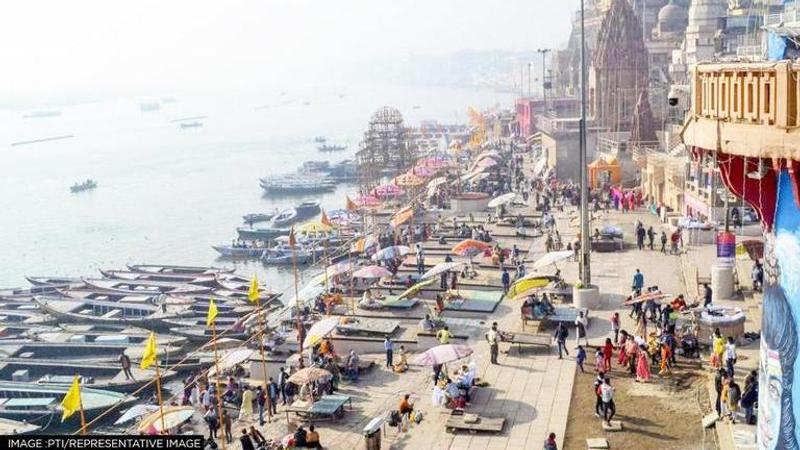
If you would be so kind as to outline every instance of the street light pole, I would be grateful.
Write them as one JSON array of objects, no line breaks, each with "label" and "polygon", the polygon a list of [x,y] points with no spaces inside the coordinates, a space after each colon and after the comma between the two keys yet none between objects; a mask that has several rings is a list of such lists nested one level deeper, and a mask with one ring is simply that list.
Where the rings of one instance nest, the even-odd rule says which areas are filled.
[{"label": "street light pole", "polygon": [[581,30],[580,51],[581,62],[580,66],[581,106],[580,131],[579,145],[580,183],[581,192],[580,199],[581,237],[580,278],[584,287],[588,287],[591,283],[590,260],[590,250],[588,214],[588,185],[586,121],[586,84],[585,25],[585,11],[584,0],[581,0],[580,11]]},{"label": "street light pole", "polygon": [[543,100],[545,111],[546,113],[547,109],[546,74],[546,54],[551,51],[551,49],[544,49],[538,49],[536,51],[542,55],[542,86]]},{"label": "street light pole", "polygon": [[532,71],[532,62],[528,62],[528,96],[529,100],[532,95],[531,85]]}]

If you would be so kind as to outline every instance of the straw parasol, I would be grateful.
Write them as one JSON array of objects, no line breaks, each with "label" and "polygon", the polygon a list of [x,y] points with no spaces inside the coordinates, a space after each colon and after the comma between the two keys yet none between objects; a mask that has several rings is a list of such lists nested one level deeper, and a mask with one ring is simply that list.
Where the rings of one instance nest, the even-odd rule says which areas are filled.
[{"label": "straw parasol", "polygon": [[288,381],[297,385],[302,385],[309,384],[322,379],[330,378],[333,375],[327,370],[316,367],[308,367],[299,370],[290,376],[287,381]]}]

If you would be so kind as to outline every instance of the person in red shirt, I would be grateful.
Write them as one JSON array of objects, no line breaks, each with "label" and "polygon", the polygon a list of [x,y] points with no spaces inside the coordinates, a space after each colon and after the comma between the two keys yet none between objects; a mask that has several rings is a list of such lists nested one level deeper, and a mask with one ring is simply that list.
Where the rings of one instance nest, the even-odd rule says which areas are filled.
[{"label": "person in red shirt", "polygon": [[604,371],[609,372],[611,369],[611,359],[615,348],[610,338],[606,338],[606,341],[602,351],[603,351],[603,357],[604,365],[606,370]]}]

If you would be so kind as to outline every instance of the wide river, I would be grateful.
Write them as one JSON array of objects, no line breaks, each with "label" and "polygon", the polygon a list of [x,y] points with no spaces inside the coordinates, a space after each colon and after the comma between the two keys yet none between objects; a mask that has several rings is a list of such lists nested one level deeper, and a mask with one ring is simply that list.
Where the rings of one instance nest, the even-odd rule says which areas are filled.
[{"label": "wide river", "polygon": [[[24,275],[98,276],[98,268],[121,268],[128,263],[148,263],[235,266],[245,275],[255,272],[276,290],[284,291],[292,284],[287,269],[263,266],[260,262],[219,260],[211,245],[231,241],[244,213],[265,211],[297,204],[304,197],[270,198],[263,196],[257,179],[268,174],[294,171],[303,161],[327,159],[334,161],[349,158],[354,154],[371,114],[383,105],[397,106],[410,126],[431,118],[443,123],[467,122],[467,108],[511,104],[510,96],[486,90],[433,87],[367,86],[356,88],[326,89],[224,96],[175,96],[176,102],[162,104],[160,111],[142,112],[138,104],[148,98],[116,98],[106,101],[45,108],[62,111],[58,117],[24,118],[25,111],[0,110],[0,287],[26,286]],[[344,196],[355,191],[354,185],[341,185],[332,193],[316,196],[326,209],[344,208]],[[320,154],[311,139],[321,134],[333,142],[349,144],[348,150],[337,154]],[[72,195],[68,187],[85,178],[97,179],[99,186],[96,190]],[[205,116],[202,127],[182,128],[171,120],[192,116]],[[74,135],[70,139],[15,146],[10,143],[61,135]]]}]

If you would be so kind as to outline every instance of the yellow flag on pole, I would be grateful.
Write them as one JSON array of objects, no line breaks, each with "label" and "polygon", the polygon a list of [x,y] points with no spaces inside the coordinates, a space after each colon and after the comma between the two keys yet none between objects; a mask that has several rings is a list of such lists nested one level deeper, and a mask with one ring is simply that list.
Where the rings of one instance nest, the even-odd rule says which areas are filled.
[{"label": "yellow flag on pole", "polygon": [[249,289],[247,295],[249,300],[254,303],[259,299],[260,293],[259,295],[258,281],[256,275],[254,274],[251,281]]},{"label": "yellow flag on pole", "polygon": [[79,377],[76,375],[70,388],[67,392],[61,403],[63,411],[61,423],[81,409],[80,388]]},{"label": "yellow flag on pole", "polygon": [[218,311],[214,301],[213,298],[210,301],[207,318],[207,326],[211,326],[214,322],[218,314]]},{"label": "yellow flag on pole", "polygon": [[157,353],[157,349],[156,338],[154,332],[151,332],[145,344],[145,348],[143,354],[140,364],[140,369],[146,369],[150,366],[156,361]]}]

